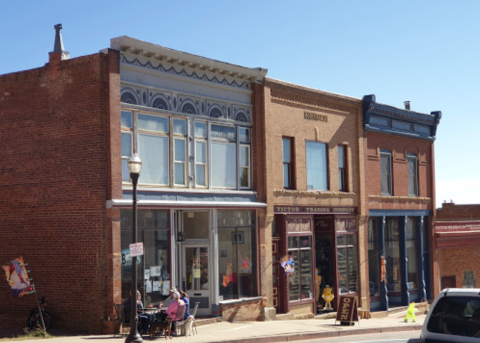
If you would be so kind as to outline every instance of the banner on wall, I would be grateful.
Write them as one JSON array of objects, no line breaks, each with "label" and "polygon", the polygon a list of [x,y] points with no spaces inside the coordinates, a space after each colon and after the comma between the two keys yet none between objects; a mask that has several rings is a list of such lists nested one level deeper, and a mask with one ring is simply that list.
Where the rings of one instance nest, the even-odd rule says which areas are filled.
[{"label": "banner on wall", "polygon": [[24,262],[22,256],[11,261],[7,264],[2,266],[5,272],[7,282],[8,282],[12,290],[14,297],[20,297],[34,292],[33,286],[32,286],[28,277]]}]

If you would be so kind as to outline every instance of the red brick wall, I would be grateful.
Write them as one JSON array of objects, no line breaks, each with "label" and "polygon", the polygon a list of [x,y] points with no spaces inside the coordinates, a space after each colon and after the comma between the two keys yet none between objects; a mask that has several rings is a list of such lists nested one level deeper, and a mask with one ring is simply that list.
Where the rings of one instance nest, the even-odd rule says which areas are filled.
[{"label": "red brick wall", "polygon": [[[445,237],[449,240],[451,248],[439,249],[439,262],[440,276],[455,276],[456,282],[456,287],[463,288],[464,271],[474,271],[476,283],[476,287],[480,287],[480,267],[478,263],[480,259],[480,246],[466,246],[474,244],[480,240],[480,233],[471,232],[465,233],[456,233],[451,237]],[[480,220],[480,204],[458,205],[451,203],[443,203],[441,208],[437,209],[437,221],[473,221]]]},{"label": "red brick wall", "polygon": [[[392,156],[393,176],[393,196],[401,196],[408,197],[408,182],[407,153],[412,153],[418,156],[419,176],[419,197],[428,197],[432,198],[432,178],[431,173],[433,164],[431,147],[433,143],[429,141],[407,137],[384,134],[373,132],[365,132],[367,138],[366,159],[366,169],[367,173],[366,182],[366,195],[381,195],[380,170],[380,158],[379,154],[381,149],[387,149],[393,152]],[[411,204],[404,205],[398,204],[394,207],[388,209],[412,209]],[[431,201],[429,204],[416,209],[433,209]]]},{"label": "red brick wall", "polygon": [[[119,82],[118,53],[110,50],[107,54],[98,54],[62,61],[54,53],[49,63],[41,68],[0,76],[0,134],[2,145],[0,152],[0,186],[2,193],[0,200],[0,263],[5,263],[21,255],[29,265],[39,296],[46,295],[48,311],[52,314],[55,327],[99,334],[104,319],[112,312],[111,305],[117,300],[111,289],[119,277],[118,257],[113,254],[119,250],[119,222],[107,223],[106,200],[121,196],[120,161],[115,161],[110,167],[110,159],[120,155]],[[6,281],[0,284],[0,327],[22,327],[30,310],[35,304],[34,295],[13,299]]]}]

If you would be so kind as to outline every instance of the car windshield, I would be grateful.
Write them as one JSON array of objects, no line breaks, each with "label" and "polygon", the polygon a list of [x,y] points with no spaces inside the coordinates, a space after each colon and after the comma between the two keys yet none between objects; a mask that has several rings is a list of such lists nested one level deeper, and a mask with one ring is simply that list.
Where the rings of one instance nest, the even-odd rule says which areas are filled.
[{"label": "car windshield", "polygon": [[480,299],[476,297],[458,296],[448,296],[440,299],[434,308],[427,326],[428,332],[470,337],[480,337]]}]

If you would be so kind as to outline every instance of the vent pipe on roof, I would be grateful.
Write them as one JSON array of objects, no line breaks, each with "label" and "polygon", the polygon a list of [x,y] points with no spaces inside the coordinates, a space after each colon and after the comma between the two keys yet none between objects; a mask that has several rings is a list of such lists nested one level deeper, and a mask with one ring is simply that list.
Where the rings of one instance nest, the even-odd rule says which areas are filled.
[{"label": "vent pipe on roof", "polygon": [[410,110],[410,101],[404,101],[404,105],[406,110]]},{"label": "vent pipe on roof", "polygon": [[68,51],[64,50],[64,47],[61,33],[62,25],[63,24],[56,24],[58,25],[54,25],[54,27],[56,31],[54,47],[54,51],[49,53],[51,58],[54,56],[58,56],[59,54],[61,60],[65,60],[70,59],[70,55]]}]

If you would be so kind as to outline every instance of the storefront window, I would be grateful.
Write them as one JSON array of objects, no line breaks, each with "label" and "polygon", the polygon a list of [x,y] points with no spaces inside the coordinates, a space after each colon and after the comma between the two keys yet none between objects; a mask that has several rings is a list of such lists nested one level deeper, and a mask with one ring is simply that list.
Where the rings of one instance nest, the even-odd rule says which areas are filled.
[{"label": "storefront window", "polygon": [[378,296],[380,295],[380,257],[381,253],[378,246],[378,223],[377,219],[369,219],[368,224],[368,252],[369,274],[369,289],[371,297]]},{"label": "storefront window", "polygon": [[356,293],[358,290],[358,270],[357,247],[357,236],[354,234],[347,235],[337,235],[337,253],[338,275],[339,292],[342,294],[347,293]]},{"label": "storefront window", "polygon": [[387,291],[392,292],[401,292],[401,279],[400,260],[399,237],[398,217],[388,217],[386,221],[385,236],[386,264]]},{"label": "storefront window", "polygon": [[[137,286],[142,295],[142,298],[146,306],[150,304],[157,305],[169,296],[168,289],[170,286],[170,269],[171,265],[170,256],[169,233],[169,211],[161,210],[139,210],[137,219],[138,227],[138,242],[143,242],[144,246],[144,256],[137,257],[138,271]],[[131,285],[131,260],[129,250],[129,246],[132,242],[132,210],[121,210],[121,238],[122,292],[122,301],[128,298]]]},{"label": "storefront window", "polygon": [[295,265],[295,270],[293,273],[289,273],[289,297],[290,301],[294,301],[308,299],[313,299],[313,284],[312,277],[313,273],[312,266],[311,236],[292,236],[288,238],[288,252],[293,258]]},{"label": "storefront window", "polygon": [[257,294],[256,283],[256,268],[255,211],[218,210],[218,241],[219,279],[220,283],[219,292],[220,296],[225,300],[230,299],[236,299],[255,296]]},{"label": "storefront window", "polygon": [[407,256],[408,261],[407,263],[408,277],[408,281],[407,286],[409,291],[418,290],[418,273],[417,275],[418,267],[417,253],[416,238],[416,217],[408,217],[407,220],[406,234]]}]

